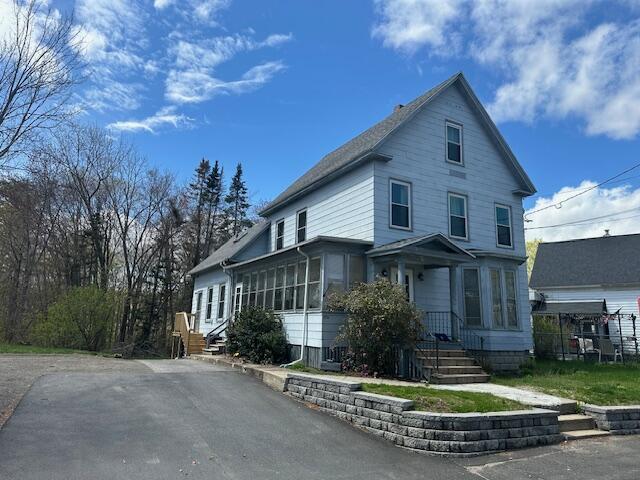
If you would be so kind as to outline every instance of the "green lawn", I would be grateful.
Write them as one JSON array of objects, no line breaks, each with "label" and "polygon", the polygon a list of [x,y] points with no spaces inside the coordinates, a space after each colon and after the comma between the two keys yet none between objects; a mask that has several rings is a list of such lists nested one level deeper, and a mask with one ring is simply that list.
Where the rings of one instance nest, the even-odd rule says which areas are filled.
[{"label": "green lawn", "polygon": [[423,386],[401,386],[382,384],[375,384],[363,383],[362,389],[367,392],[413,400],[415,410],[446,413],[490,412],[526,409],[530,408],[516,402],[489,394],[470,392],[439,390]]},{"label": "green lawn", "polygon": [[96,352],[91,352],[83,350],[78,350],[63,348],[47,347],[43,347],[30,345],[14,344],[0,343],[0,354],[63,354],[96,354]]},{"label": "green lawn", "polygon": [[515,377],[493,376],[492,382],[515,387],[524,386],[547,393],[587,403],[602,405],[621,405],[640,404],[640,365],[636,364],[625,365],[619,364],[593,364],[580,361],[568,361],[538,360],[523,368],[521,376]]}]

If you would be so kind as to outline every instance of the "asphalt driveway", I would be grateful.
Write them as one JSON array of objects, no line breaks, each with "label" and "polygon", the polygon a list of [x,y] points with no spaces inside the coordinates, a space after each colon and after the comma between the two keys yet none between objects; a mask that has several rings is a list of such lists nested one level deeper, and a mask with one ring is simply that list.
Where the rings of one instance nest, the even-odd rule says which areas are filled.
[{"label": "asphalt driveway", "polygon": [[[393,446],[334,418],[313,410],[265,386],[255,379],[225,368],[197,362],[168,360],[146,362],[150,373],[67,373],[44,375],[36,381],[0,432],[0,479],[58,479],[62,480],[113,479],[175,479],[184,476],[195,479],[360,479],[477,478],[450,460],[417,454]],[[189,367],[199,369],[192,374]]]},{"label": "asphalt driveway", "polygon": [[37,379],[9,420],[0,431],[0,479],[77,480],[110,479],[175,479],[179,478],[252,480],[289,479],[473,479],[638,479],[640,475],[636,452],[640,449],[638,436],[579,442],[463,460],[456,460],[416,453],[401,449],[271,390],[255,379],[223,367],[198,362],[169,360],[143,362],[122,372],[62,373],[47,374]]}]

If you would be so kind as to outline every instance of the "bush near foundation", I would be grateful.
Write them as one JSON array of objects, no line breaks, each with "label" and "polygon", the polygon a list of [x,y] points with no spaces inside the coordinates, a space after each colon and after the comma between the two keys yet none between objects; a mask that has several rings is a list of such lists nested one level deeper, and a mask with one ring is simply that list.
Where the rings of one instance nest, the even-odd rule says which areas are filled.
[{"label": "bush near foundation", "polygon": [[253,363],[272,364],[283,363],[287,358],[287,346],[285,333],[280,318],[271,311],[253,307],[245,307],[235,318],[227,329],[227,339],[226,346],[229,353],[238,355],[246,358]]},{"label": "bush near foundation", "polygon": [[330,303],[332,309],[347,312],[347,318],[336,340],[344,342],[348,345],[348,352],[343,364],[343,369],[358,372],[364,375],[392,374],[394,359],[398,350],[402,348],[412,348],[419,337],[423,313],[412,303],[408,301],[405,290],[402,286],[394,284],[382,278],[374,282],[359,284],[345,294],[334,296]]}]

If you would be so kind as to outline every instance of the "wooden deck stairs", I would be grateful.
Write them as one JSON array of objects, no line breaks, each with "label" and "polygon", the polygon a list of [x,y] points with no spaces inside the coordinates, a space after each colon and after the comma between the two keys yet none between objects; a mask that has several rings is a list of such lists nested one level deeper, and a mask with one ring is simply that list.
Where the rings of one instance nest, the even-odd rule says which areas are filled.
[{"label": "wooden deck stairs", "polygon": [[185,356],[202,353],[206,346],[206,341],[204,336],[193,328],[194,324],[193,319],[185,312],[180,312],[175,315],[174,330],[172,333],[172,337],[178,337],[184,346],[184,352]]}]

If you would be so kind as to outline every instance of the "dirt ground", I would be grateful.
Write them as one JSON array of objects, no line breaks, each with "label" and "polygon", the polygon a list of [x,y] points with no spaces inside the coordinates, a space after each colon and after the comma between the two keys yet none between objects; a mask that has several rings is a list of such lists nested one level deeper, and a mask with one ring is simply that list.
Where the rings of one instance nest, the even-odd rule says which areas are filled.
[{"label": "dirt ground", "polygon": [[0,429],[18,404],[22,397],[37,378],[45,374],[71,372],[98,373],[104,372],[111,373],[115,372],[147,373],[152,371],[140,361],[118,359],[89,355],[78,354],[66,355],[24,355],[0,354]]}]

